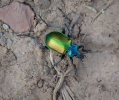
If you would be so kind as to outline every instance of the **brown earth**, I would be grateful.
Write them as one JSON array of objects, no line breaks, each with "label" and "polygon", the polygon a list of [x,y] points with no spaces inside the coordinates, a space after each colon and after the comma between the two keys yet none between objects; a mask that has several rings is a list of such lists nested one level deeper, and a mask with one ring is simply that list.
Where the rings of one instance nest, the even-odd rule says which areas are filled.
[{"label": "brown earth", "polygon": [[[80,14],[80,18],[78,20],[75,24],[71,33],[72,37],[73,43],[77,43],[79,45],[84,44],[86,49],[90,49],[91,53],[86,54],[86,56],[83,62],[88,74],[87,78],[85,71],[79,63],[78,59],[74,58],[74,62],[77,66],[78,70],[78,76],[75,76],[73,69],[70,73],[65,79],[63,85],[67,85],[71,90],[75,97],[75,100],[119,100],[119,58],[119,33],[118,35],[119,29],[119,0],[114,0],[114,3],[105,10],[104,14],[102,14],[96,18],[91,28],[88,29],[91,21],[97,14],[83,5],[89,5],[96,9],[98,12],[105,7],[109,0],[93,0],[95,1],[87,0],[51,0],[51,2],[48,0],[39,0],[40,2],[37,0],[23,0],[20,2],[25,2],[25,4],[29,5],[33,8],[39,10],[37,11],[42,11],[43,20],[44,18],[48,23],[56,25],[63,25],[63,15],[64,17],[63,11],[65,14],[72,13],[68,16],[67,23],[70,25],[74,17],[78,14]],[[0,31],[4,31],[4,36],[6,39],[10,38],[13,42],[11,46],[6,45],[8,44],[0,45],[0,100],[52,100],[52,94],[55,87],[57,83],[56,80],[56,71],[53,70],[47,77],[48,68],[50,68],[51,64],[49,56],[49,50],[45,51],[40,49],[30,38],[24,37],[17,37],[15,33],[11,30],[5,31],[2,27],[3,22],[0,20]],[[45,35],[53,30],[58,30],[56,29],[47,27],[40,19],[34,30],[35,33],[33,34],[40,42],[40,43],[44,44]],[[57,66],[61,71],[66,70],[70,66],[70,62],[68,61],[68,57]],[[8,5],[11,0],[1,0],[0,4],[4,6],[6,2]],[[59,92],[57,100],[63,100],[61,92],[62,86]],[[57,62],[59,58],[59,54],[55,54],[54,58]],[[87,35],[82,43],[80,41],[87,31]],[[16,1],[21,1],[19,0],[13,0]],[[37,21],[39,19],[34,19]],[[38,81],[40,83],[37,85]]]}]

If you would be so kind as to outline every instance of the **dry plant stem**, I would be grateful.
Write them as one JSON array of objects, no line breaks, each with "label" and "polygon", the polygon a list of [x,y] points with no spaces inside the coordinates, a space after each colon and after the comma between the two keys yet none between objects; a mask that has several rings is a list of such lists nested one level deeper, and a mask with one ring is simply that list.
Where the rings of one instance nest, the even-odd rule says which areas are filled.
[{"label": "dry plant stem", "polygon": [[97,13],[96,9],[92,8],[94,7],[83,5],[84,7],[88,8],[88,9],[93,11],[93,12]]},{"label": "dry plant stem", "polygon": [[[52,51],[50,49],[50,59],[53,66],[54,64],[54,63],[52,55]],[[58,74],[59,75],[61,75],[60,71],[55,67],[54,67]]]},{"label": "dry plant stem", "polygon": [[[59,90],[63,83],[65,77],[73,68],[74,67],[69,68],[65,73],[66,74],[62,74],[55,66],[55,70],[57,71],[58,75],[60,75],[60,78],[57,84],[56,85],[56,86],[53,92],[53,100],[56,100],[58,90]],[[52,51],[50,49],[50,59],[52,64],[54,64],[52,55]]]},{"label": "dry plant stem", "polygon": [[99,15],[102,14],[102,10],[106,10],[106,9],[115,1],[111,0],[103,9],[98,13],[92,21],[91,24],[92,24]]},{"label": "dry plant stem", "polygon": [[65,78],[63,74],[62,74],[58,82],[55,87],[54,91],[53,92],[53,100],[56,100],[58,90],[59,90],[63,83],[64,79]]},{"label": "dry plant stem", "polygon": [[63,86],[62,90],[61,90],[63,98],[65,99],[63,100],[75,100],[74,95],[71,91],[69,87],[67,86]]},{"label": "dry plant stem", "polygon": [[70,67],[64,74],[65,77],[73,68],[74,67]]},{"label": "dry plant stem", "polygon": [[[60,74],[60,78],[57,84],[56,85],[56,86],[53,92],[53,100],[56,100],[58,90],[59,90],[64,80],[64,78],[65,76],[61,73],[60,72],[55,66],[55,69],[57,72],[59,76]],[[52,51],[50,49],[50,58],[52,65],[54,64],[52,55]]]},{"label": "dry plant stem", "polygon": [[102,10],[106,10],[110,5],[113,5],[111,4],[115,1],[113,0],[112,0],[110,1],[109,2],[97,15],[93,18],[93,19],[89,25],[85,34],[81,41],[83,41],[85,38],[88,32],[89,28],[91,28],[91,27],[94,22],[98,17],[101,13],[102,15]]},{"label": "dry plant stem", "polygon": [[66,99],[63,89],[61,90],[63,99],[66,100]]},{"label": "dry plant stem", "polygon": [[69,93],[72,98],[72,100],[75,100],[74,95],[68,86],[63,87],[66,88],[67,92]]},{"label": "dry plant stem", "polygon": [[66,89],[67,88],[63,88],[62,91],[63,96],[64,100],[72,100],[72,99]]}]

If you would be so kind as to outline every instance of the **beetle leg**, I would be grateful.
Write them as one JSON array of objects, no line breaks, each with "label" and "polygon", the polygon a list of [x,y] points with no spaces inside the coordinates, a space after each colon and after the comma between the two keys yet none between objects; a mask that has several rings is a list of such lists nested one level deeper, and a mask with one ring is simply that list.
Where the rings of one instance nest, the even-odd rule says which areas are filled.
[{"label": "beetle leg", "polygon": [[60,26],[57,26],[49,24],[44,20],[38,12],[35,13],[40,17],[40,18],[48,27],[57,28],[63,29],[62,28],[64,27]]},{"label": "beetle leg", "polygon": [[36,38],[27,34],[20,34],[16,36],[26,36],[31,38],[41,49],[43,49],[47,50],[48,49],[47,46],[43,46],[35,39]]},{"label": "beetle leg", "polygon": [[65,55],[62,55],[60,60],[52,66],[49,70],[47,74],[47,76],[54,67],[55,67],[64,59]]},{"label": "beetle leg", "polygon": [[91,53],[91,50],[85,50],[83,47],[82,51],[86,53]]},{"label": "beetle leg", "polygon": [[92,51],[90,50],[86,50],[84,49],[84,45],[80,45],[79,47],[78,45],[78,49],[82,48],[82,51],[86,53],[90,53]]},{"label": "beetle leg", "polygon": [[80,45],[79,47],[78,45],[78,49],[82,48],[83,49],[84,49],[84,45]]},{"label": "beetle leg", "polygon": [[70,29],[67,24],[66,21],[66,19],[69,14],[67,14],[66,16],[65,14],[64,20],[64,24],[66,27],[68,31],[68,37],[72,36],[70,34]]},{"label": "beetle leg", "polygon": [[62,33],[65,34],[65,28],[62,28]]},{"label": "beetle leg", "polygon": [[74,58],[70,57],[71,64],[73,65],[76,76],[78,76],[76,65],[73,63],[73,59]]},{"label": "beetle leg", "polygon": [[83,62],[81,58],[79,58],[80,61],[83,68],[87,75],[88,76],[87,72],[83,64]]},{"label": "beetle leg", "polygon": [[42,49],[48,50],[46,49],[48,49],[47,46],[43,46],[35,39],[36,38],[32,36],[28,36],[33,40],[34,40],[35,43]]}]

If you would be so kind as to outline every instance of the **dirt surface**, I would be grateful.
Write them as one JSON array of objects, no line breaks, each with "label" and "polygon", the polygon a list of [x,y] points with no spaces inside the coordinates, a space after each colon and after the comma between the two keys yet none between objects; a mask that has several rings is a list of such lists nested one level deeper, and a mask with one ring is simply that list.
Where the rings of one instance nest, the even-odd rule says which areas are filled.
[{"label": "dirt surface", "polygon": [[[63,18],[64,14],[70,13],[67,20],[68,26],[77,14],[81,14],[78,20],[75,24],[73,28],[71,33],[72,37],[71,37],[73,42],[79,45],[84,44],[86,49],[90,49],[91,53],[86,54],[86,56],[83,62],[88,74],[88,78],[78,59],[74,57],[74,62],[78,69],[78,76],[75,75],[74,70],[71,71],[65,79],[63,84],[57,95],[57,100],[64,100],[61,93],[63,85],[67,85],[71,90],[74,95],[75,100],[119,100],[119,40],[119,0],[114,0],[114,3],[105,10],[105,12],[96,18],[91,28],[88,29],[92,19],[96,16],[96,13],[84,6],[90,6],[94,8],[99,12],[103,8],[105,7],[109,0],[59,0],[14,0],[15,1],[19,1],[30,6],[31,8],[36,10],[42,14],[43,19],[45,19],[48,23],[63,26]],[[52,100],[53,91],[56,85],[58,80],[56,71],[52,69],[51,74],[47,75],[48,70],[51,66],[51,63],[48,50],[45,51],[40,49],[30,38],[24,37],[18,37],[14,31],[10,29],[8,30],[4,30],[2,25],[4,24],[0,20],[0,31],[5,33],[2,35],[0,32],[0,100]],[[59,29],[49,28],[36,16],[35,20],[36,24],[34,31],[31,35],[32,35],[38,39],[40,43],[44,45],[44,41],[45,35],[53,30],[62,31]],[[62,72],[66,71],[71,65],[68,56],[56,67]],[[12,0],[0,0],[0,8],[10,3]],[[60,55],[55,53],[54,56],[55,61],[58,61],[60,59]],[[87,34],[83,42],[80,41],[83,37],[86,32]]]}]

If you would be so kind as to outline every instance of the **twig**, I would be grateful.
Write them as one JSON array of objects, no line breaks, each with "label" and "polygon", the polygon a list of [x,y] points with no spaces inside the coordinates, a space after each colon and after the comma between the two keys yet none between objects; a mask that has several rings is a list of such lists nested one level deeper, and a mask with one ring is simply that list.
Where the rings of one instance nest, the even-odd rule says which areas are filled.
[{"label": "twig", "polygon": [[[53,66],[54,64],[54,63],[52,55],[52,51],[50,49],[50,59]],[[60,71],[55,67],[54,67],[58,74],[59,75],[61,75]]]},{"label": "twig", "polygon": [[65,99],[63,100],[75,100],[74,95],[68,86],[63,86],[62,90],[61,90],[63,98]]},{"label": "twig", "polygon": [[96,9],[92,8],[94,7],[83,5],[85,7],[91,10],[96,13],[97,13]]},{"label": "twig", "polygon": [[86,32],[81,41],[83,41],[86,36],[88,32],[89,28],[91,28],[91,27],[94,22],[98,17],[101,13],[102,15],[102,11],[106,10],[109,6],[113,4],[114,0],[112,0],[110,1],[109,2],[97,15],[96,15],[91,22],[88,27]]},{"label": "twig", "polygon": [[69,93],[72,98],[72,100],[75,100],[74,95],[68,86],[65,86],[66,89],[68,93]]},{"label": "twig", "polygon": [[67,88],[63,88],[62,91],[61,90],[64,100],[72,100],[72,99],[66,89]]},{"label": "twig", "polygon": [[67,100],[63,89],[61,90],[62,94],[64,100]]},{"label": "twig", "polygon": [[[60,78],[57,84],[56,85],[56,86],[53,92],[53,100],[56,100],[57,95],[56,97],[58,91],[62,85],[65,77],[73,68],[74,67],[69,68],[63,75],[55,66],[55,70],[57,71],[58,75],[60,75]],[[52,64],[54,64],[52,55],[52,51],[50,49],[50,59]]]},{"label": "twig", "polygon": [[111,0],[104,8],[98,13],[92,21],[91,23],[92,25],[95,20],[96,18],[97,20],[97,18],[101,13],[102,15],[102,10],[104,11],[105,10],[113,3],[113,0]]},{"label": "twig", "polygon": [[[56,97],[58,91],[60,88],[64,80],[64,76],[65,77],[55,66],[55,70],[57,71],[58,75],[60,75],[60,78],[57,84],[56,84],[55,88],[53,92],[53,100],[56,100],[57,95]],[[52,55],[52,51],[50,49],[50,58],[52,65],[54,64]]]},{"label": "twig", "polygon": [[60,76],[60,78],[58,82],[55,87],[54,91],[53,92],[53,100],[56,100],[57,95],[56,97],[58,91],[62,85],[65,77],[63,74]]}]

